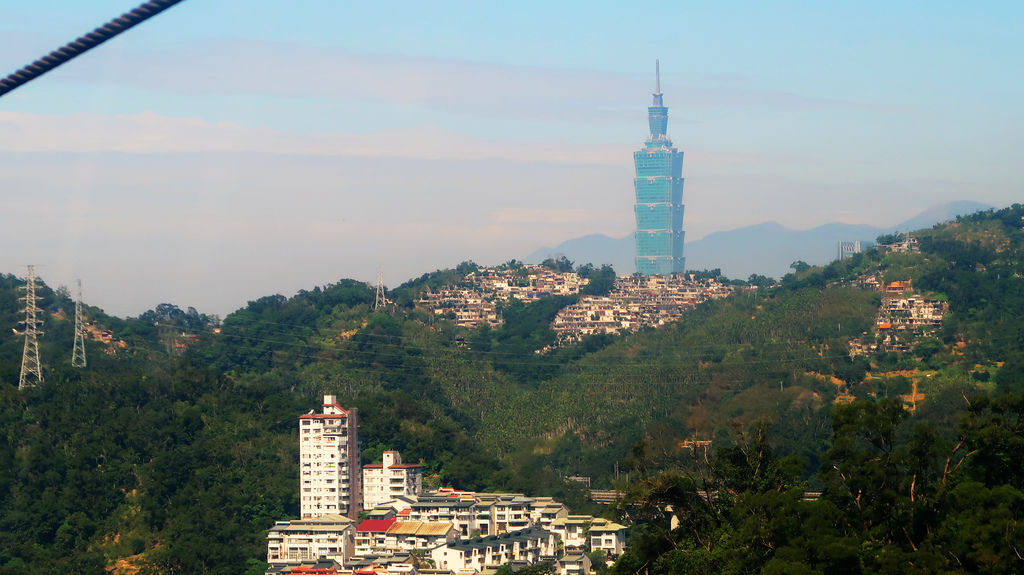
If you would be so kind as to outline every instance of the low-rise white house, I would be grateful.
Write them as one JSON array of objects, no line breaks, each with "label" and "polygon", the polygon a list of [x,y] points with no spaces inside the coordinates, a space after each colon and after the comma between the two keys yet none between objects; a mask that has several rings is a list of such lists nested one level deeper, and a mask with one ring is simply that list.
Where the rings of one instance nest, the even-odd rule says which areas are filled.
[{"label": "low-rise white house", "polygon": [[499,534],[516,531],[528,528],[534,525],[532,517],[532,506],[534,499],[518,494],[487,494],[481,493],[476,495],[477,508],[489,508],[487,520],[488,527],[484,528],[482,521],[477,530],[482,534]]},{"label": "low-rise white house", "polygon": [[342,561],[353,554],[353,540],[354,528],[353,521],[339,514],[328,514],[317,517],[288,521],[278,521],[268,532],[267,562],[271,565],[289,563],[298,563],[323,559],[335,559]]},{"label": "low-rise white house", "polygon": [[578,551],[567,553],[555,562],[555,569],[559,575],[588,575],[591,570],[592,563],[589,557],[585,553]]},{"label": "low-rise white house", "polygon": [[469,538],[472,534],[481,532],[481,526],[478,522],[477,512],[478,508],[478,501],[471,497],[464,497],[457,495],[444,496],[440,495],[419,496],[411,506],[408,518],[412,520],[431,522],[449,522],[453,524],[461,538]]},{"label": "low-rise white house", "polygon": [[446,569],[456,573],[476,573],[488,567],[495,567],[514,562],[530,565],[547,560],[554,561],[557,546],[555,533],[535,527],[503,534],[487,536],[440,546],[431,550],[431,558],[438,569]]},{"label": "low-rise white house", "polygon": [[596,518],[591,524],[589,529],[590,545],[590,551],[604,551],[610,560],[615,560],[624,552],[625,548],[626,532],[627,528],[623,525],[604,519]]},{"label": "low-rise white house", "polygon": [[395,521],[386,531],[384,545],[387,552],[423,550],[430,549],[443,545],[453,543],[458,540],[458,534],[453,524],[448,522]]},{"label": "low-rise white house", "polygon": [[551,524],[550,529],[559,536],[566,550],[575,550],[582,549],[588,544],[587,535],[587,530],[594,518],[588,515],[569,515],[567,516],[553,520]]},{"label": "low-rise white house", "polygon": [[530,512],[533,524],[549,530],[551,525],[555,519],[568,517],[568,510],[565,505],[549,497],[536,497]]},{"label": "low-rise white house", "polygon": [[384,552],[386,547],[386,538],[387,530],[397,521],[393,518],[388,519],[370,519],[364,520],[355,528],[354,539],[354,554],[357,556],[365,556],[372,555]]}]

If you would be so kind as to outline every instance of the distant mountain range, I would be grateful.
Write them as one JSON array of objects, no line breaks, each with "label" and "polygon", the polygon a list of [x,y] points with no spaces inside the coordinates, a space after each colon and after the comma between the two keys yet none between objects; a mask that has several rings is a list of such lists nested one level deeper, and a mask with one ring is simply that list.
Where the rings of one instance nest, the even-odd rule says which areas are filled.
[{"label": "distant mountain range", "polygon": [[[729,278],[746,279],[753,273],[778,278],[788,273],[792,262],[802,260],[815,266],[827,263],[836,258],[838,241],[874,242],[879,235],[928,228],[936,224],[954,219],[958,216],[989,209],[993,206],[971,201],[956,201],[932,207],[912,218],[894,226],[886,228],[838,223],[828,223],[809,230],[791,230],[775,222],[767,222],[733,230],[713,233],[701,239],[684,245],[687,269],[719,269]],[[602,234],[593,234],[568,240],[554,247],[542,247],[523,259],[528,263],[538,263],[549,257],[564,256],[578,264],[590,262],[595,265],[611,264],[619,274],[630,274],[635,271],[633,235],[616,239]]]}]

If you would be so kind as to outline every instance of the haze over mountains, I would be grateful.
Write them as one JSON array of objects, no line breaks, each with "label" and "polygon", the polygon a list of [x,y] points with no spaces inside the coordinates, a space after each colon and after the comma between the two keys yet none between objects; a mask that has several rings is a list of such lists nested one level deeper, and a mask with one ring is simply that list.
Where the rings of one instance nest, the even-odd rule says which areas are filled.
[{"label": "haze over mountains", "polygon": [[[745,279],[753,273],[778,278],[788,273],[792,262],[802,260],[813,265],[821,265],[835,259],[838,241],[862,241],[873,242],[879,235],[917,230],[993,207],[976,201],[956,201],[934,206],[907,220],[891,227],[882,227],[831,222],[808,230],[792,230],[774,222],[766,222],[733,230],[712,233],[702,239],[685,243],[686,269],[698,270],[719,268],[726,277]],[[620,238],[613,238],[600,233],[566,240],[554,247],[542,247],[524,258],[526,263],[538,263],[549,257],[563,255],[576,263],[611,264],[619,274],[631,274],[635,271],[633,234]]]}]

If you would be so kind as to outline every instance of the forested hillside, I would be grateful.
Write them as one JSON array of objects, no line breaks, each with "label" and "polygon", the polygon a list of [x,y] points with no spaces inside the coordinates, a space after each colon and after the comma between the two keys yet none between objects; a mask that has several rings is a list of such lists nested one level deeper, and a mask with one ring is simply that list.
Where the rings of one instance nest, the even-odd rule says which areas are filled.
[{"label": "forested hillside", "polygon": [[[40,340],[47,381],[31,390],[17,390],[22,340],[5,327],[0,334],[0,573],[100,572],[118,563],[156,572],[262,573],[266,527],[298,513],[296,418],[329,393],[359,410],[363,460],[370,463],[388,448],[424,465],[429,483],[469,489],[499,489],[558,496],[578,512],[591,505],[565,475],[586,475],[599,487],[625,486],[637,504],[620,510],[649,528],[636,530],[637,545],[620,572],[657,564],[667,574],[685,563],[709,572],[795,572],[794,564],[810,565],[808,572],[834,572],[823,558],[807,558],[792,522],[839,525],[840,532],[819,531],[866,570],[882,572],[878,548],[913,555],[927,540],[934,550],[955,545],[955,524],[935,519],[948,508],[963,511],[1021,485],[979,467],[985,456],[1013,473],[1020,462],[1019,402],[1008,394],[1024,381],[1024,207],[1018,205],[917,232],[920,253],[885,253],[876,249],[822,268],[799,265],[776,288],[743,289],[730,298],[703,304],[674,324],[625,336],[597,336],[545,354],[535,353],[554,337],[547,325],[569,297],[506,305],[502,328],[466,330],[415,306],[417,290],[458,279],[471,265],[430,274],[396,289],[396,305],[374,312],[371,286],[346,279],[289,296],[267,295],[222,320],[166,304],[126,321],[87,307],[87,319],[119,343],[88,340],[89,366],[81,371],[70,367],[73,304],[63,291],[40,288],[46,331]],[[874,339],[881,294],[864,287],[868,277],[911,282],[921,296],[949,302],[939,333],[914,339],[910,350],[850,357],[851,339]],[[696,477],[707,477],[729,501],[691,517],[687,534],[649,536],[664,526],[660,503],[703,505],[690,499]],[[14,328],[20,316],[14,276],[0,276],[0,321]],[[879,519],[884,509],[909,497],[907,522]],[[798,494],[821,488],[830,507],[803,508]],[[668,556],[667,548],[706,550],[705,564]],[[872,476],[884,480],[893,497],[868,502],[855,493],[878,490]],[[687,439],[712,441],[708,463],[700,464]],[[781,522],[743,523],[744,505]],[[1020,496],[1008,491],[1007,518],[1020,520]],[[858,488],[832,471],[871,473]]]}]

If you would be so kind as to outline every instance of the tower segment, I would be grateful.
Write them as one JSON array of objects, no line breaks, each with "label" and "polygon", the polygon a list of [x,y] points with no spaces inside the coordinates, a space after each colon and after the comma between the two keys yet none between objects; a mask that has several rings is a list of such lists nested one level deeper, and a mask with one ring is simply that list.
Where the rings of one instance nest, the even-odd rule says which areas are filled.
[{"label": "tower segment", "polygon": [[381,267],[378,267],[377,274],[377,280],[375,300],[373,310],[378,311],[386,305],[387,301],[385,295],[385,290],[383,280],[383,272]]},{"label": "tower segment", "polygon": [[650,134],[645,143],[644,148],[634,153],[635,174],[634,185],[636,198],[635,213],[637,228],[635,235],[636,249],[636,272],[646,275],[665,275],[684,272],[685,266],[683,250],[684,233],[682,224],[684,207],[682,199],[683,191],[682,164],[684,154],[675,148],[667,134],[668,108],[664,106],[660,83],[660,61],[656,61],[656,84],[648,114]]},{"label": "tower segment", "polygon": [[75,306],[75,321],[72,366],[78,368],[85,368],[87,364],[84,345],[85,333],[82,311],[81,280],[77,280],[77,290]]},{"label": "tower segment", "polygon": [[25,294],[22,299],[25,303],[24,335],[25,339],[19,384],[19,389],[24,389],[43,382],[42,367],[39,354],[38,335],[43,333],[38,329],[42,322],[38,315],[34,266],[28,265],[27,270],[26,283],[23,287]]}]

